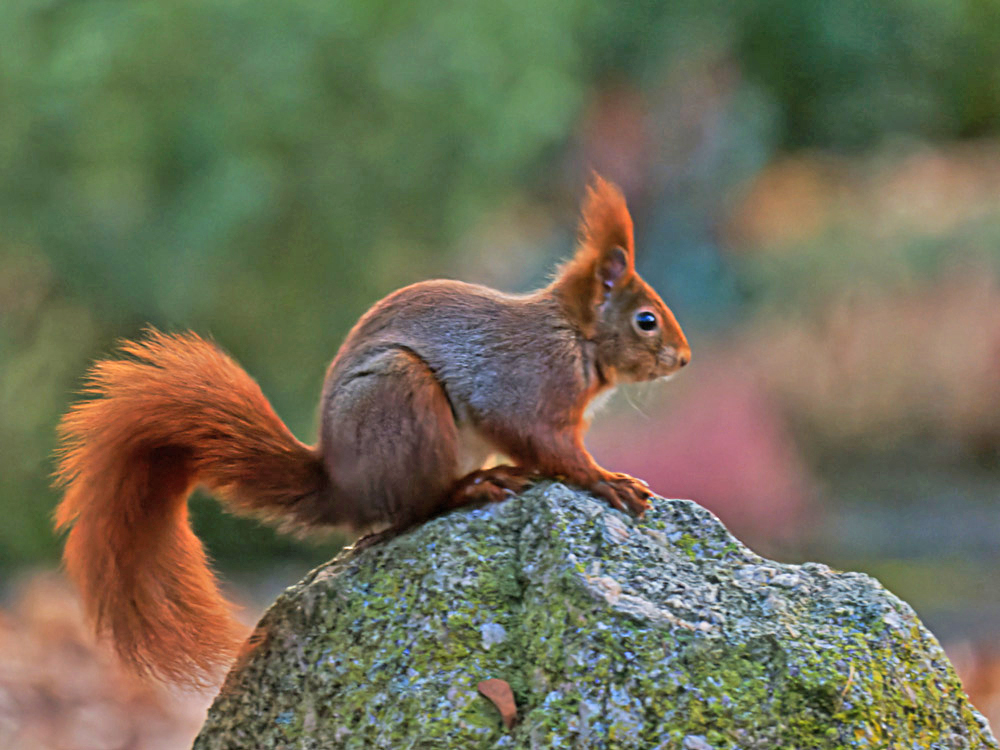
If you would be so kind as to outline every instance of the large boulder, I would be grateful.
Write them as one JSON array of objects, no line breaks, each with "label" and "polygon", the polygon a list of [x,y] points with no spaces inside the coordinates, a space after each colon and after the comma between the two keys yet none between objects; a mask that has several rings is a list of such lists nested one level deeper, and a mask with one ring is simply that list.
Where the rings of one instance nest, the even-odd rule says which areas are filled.
[{"label": "large boulder", "polygon": [[[656,499],[645,519],[638,522],[583,493],[546,482],[502,504],[451,513],[385,543],[345,553],[284,593],[260,622],[250,650],[230,674],[195,745],[196,750],[231,748],[606,748],[705,750],[712,748],[998,748],[983,718],[973,709],[940,646],[909,607],[865,574],[836,572],[822,564],[786,565],[763,559],[736,541],[713,515],[690,501]],[[476,689],[490,677],[510,684],[518,708],[518,721],[508,730],[497,707]]]}]

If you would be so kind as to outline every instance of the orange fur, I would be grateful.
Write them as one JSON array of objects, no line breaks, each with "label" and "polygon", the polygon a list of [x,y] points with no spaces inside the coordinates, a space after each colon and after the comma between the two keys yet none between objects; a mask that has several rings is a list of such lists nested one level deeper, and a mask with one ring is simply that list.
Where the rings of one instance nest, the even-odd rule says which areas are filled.
[{"label": "orange fur", "polygon": [[229,663],[243,635],[218,589],[201,545],[188,525],[186,499],[197,482],[218,493],[239,511],[301,523],[318,522],[321,513],[310,501],[324,492],[327,480],[315,451],[295,440],[272,410],[255,382],[217,347],[195,335],[168,335],[152,331],[144,341],[124,343],[122,350],[133,359],[98,362],[90,373],[87,391],[96,397],[73,406],[59,427],[62,446],[56,481],[65,486],[65,497],[55,513],[58,528],[71,527],[63,556],[99,631],[109,632],[122,659],[136,670],[190,686],[212,682],[218,668]]},{"label": "orange fur", "polygon": [[633,258],[634,250],[633,224],[624,196],[615,185],[603,179],[600,175],[594,174],[587,190],[582,209],[581,223],[578,232],[581,245],[595,254],[610,246],[617,245],[625,250],[629,258]]},{"label": "orange fur", "polygon": [[597,318],[597,308],[607,291],[600,282],[599,271],[618,247],[625,251],[625,278],[634,274],[634,252],[633,223],[624,197],[618,188],[595,173],[584,197],[578,231],[578,247],[573,257],[560,267],[553,288],[573,318],[580,323],[588,336],[593,335],[593,327]]}]

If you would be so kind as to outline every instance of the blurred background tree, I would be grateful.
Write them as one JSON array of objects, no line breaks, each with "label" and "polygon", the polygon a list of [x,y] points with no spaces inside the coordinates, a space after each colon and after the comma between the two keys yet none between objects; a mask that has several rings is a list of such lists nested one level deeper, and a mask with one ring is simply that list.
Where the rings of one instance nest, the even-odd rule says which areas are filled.
[{"label": "blurred background tree", "polygon": [[[1000,427],[1000,0],[780,0],[607,3],[590,0],[482,3],[154,0],[8,0],[0,6],[0,569],[54,566],[59,546],[50,529],[53,431],[90,362],[147,325],[211,334],[253,374],[296,435],[311,441],[323,372],[350,325],[374,300],[406,283],[442,274],[521,291],[537,284],[572,245],[576,206],[591,167],[623,185],[636,219],[641,271],[662,293],[694,340],[694,365],[671,386],[640,394],[596,425],[592,445],[606,463],[650,478],[661,492],[702,500],[759,549],[791,559],[819,558],[876,572],[954,640],[997,637],[1000,604],[993,580],[998,559]],[[278,560],[320,562],[335,546],[303,546],[195,501],[198,530],[223,567],[257,570]]]}]

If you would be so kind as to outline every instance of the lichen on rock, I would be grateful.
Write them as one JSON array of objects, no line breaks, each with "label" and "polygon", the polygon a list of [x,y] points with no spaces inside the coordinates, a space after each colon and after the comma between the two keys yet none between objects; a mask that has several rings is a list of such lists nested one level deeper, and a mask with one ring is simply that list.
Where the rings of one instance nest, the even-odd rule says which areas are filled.
[{"label": "lichen on rock", "polygon": [[[259,623],[254,645],[229,676],[195,745],[195,750],[250,748],[633,748],[660,750],[862,748],[998,748],[983,718],[972,707],[939,644],[906,605],[865,574],[835,572],[822,564],[786,565],[759,558],[731,535],[712,514],[689,501],[657,499],[644,520],[631,519],[581,492],[548,481],[505,503],[450,513],[383,544],[344,553],[284,593]],[[509,682],[519,707],[518,724],[505,730],[496,706],[477,692],[477,684],[491,677]]]}]

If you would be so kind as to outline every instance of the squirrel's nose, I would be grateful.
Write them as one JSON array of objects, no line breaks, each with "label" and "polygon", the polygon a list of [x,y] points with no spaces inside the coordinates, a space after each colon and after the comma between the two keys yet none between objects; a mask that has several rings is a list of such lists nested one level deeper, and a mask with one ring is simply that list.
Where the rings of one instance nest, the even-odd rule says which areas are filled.
[{"label": "squirrel's nose", "polygon": [[691,357],[691,351],[689,347],[683,347],[678,353],[678,357],[677,359],[679,367],[683,367],[687,365],[690,361]]}]

